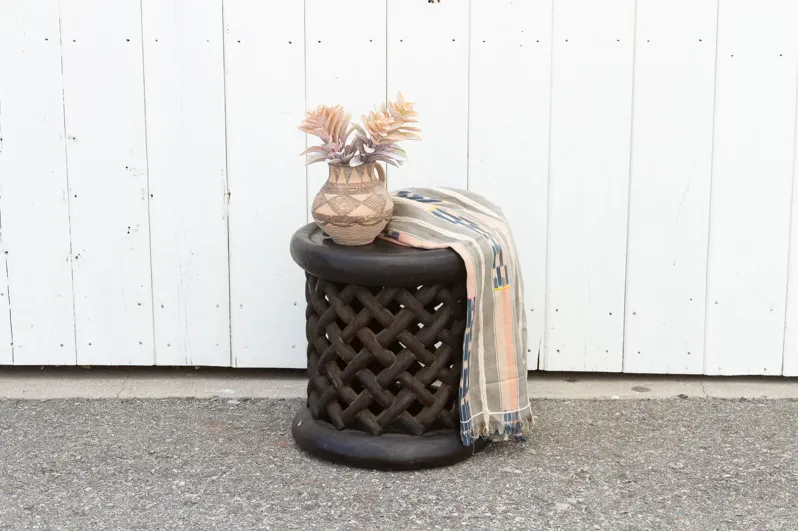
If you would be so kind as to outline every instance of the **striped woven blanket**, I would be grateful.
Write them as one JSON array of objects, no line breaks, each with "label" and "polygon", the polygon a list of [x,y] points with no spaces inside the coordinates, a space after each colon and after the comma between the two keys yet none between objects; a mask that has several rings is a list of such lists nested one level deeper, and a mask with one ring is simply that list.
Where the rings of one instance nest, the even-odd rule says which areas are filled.
[{"label": "striped woven blanket", "polygon": [[467,320],[464,338],[462,373],[459,394],[462,444],[469,446],[478,438],[485,437],[495,440],[521,439],[527,434],[533,419],[527,395],[526,378],[526,321],[523,300],[523,284],[514,243],[509,226],[500,209],[482,197],[470,191],[444,188],[415,188],[393,192],[394,215],[381,237],[399,244],[419,248],[451,248],[463,258],[467,274]]}]

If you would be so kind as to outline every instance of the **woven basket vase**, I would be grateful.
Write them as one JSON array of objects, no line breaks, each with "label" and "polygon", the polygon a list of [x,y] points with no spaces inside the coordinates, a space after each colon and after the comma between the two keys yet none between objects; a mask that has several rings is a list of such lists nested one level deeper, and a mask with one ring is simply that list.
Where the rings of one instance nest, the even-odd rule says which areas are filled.
[{"label": "woven basket vase", "polygon": [[386,189],[384,169],[376,162],[353,167],[347,165],[329,164],[329,174],[328,179],[313,201],[312,215],[318,226],[338,244],[349,246],[365,245],[371,243],[385,227],[393,214],[393,203]]}]

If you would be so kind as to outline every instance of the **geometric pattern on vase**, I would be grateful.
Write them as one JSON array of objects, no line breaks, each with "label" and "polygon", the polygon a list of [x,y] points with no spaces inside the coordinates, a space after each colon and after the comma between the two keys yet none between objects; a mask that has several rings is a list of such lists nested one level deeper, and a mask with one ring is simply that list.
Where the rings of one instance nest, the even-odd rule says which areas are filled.
[{"label": "geometric pattern on vase", "polygon": [[320,193],[316,195],[312,204],[311,211],[315,211],[325,204],[327,200],[326,196]]},{"label": "geometric pattern on vase", "polygon": [[337,214],[342,215],[347,215],[353,211],[356,208],[362,204],[362,203],[353,197],[348,195],[339,195],[327,200],[326,204]]},{"label": "geometric pattern on vase", "polygon": [[376,212],[380,212],[384,209],[386,202],[385,198],[381,196],[377,195],[370,195],[361,203],[370,209]]}]

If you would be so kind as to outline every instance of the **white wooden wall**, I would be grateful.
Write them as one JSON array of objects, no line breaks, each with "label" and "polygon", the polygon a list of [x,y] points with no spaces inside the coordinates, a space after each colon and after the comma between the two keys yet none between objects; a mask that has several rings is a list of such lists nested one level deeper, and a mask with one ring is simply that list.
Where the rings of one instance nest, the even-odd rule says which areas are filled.
[{"label": "white wooden wall", "polygon": [[307,107],[342,102],[356,117],[399,90],[418,103],[425,141],[408,146],[410,162],[388,174],[391,188],[419,185],[466,186],[500,203],[513,224],[525,275],[531,369],[610,372],[798,375],[798,194],[792,193],[797,176],[798,2],[787,0],[445,0],[438,5],[422,0],[117,0],[0,0],[0,313],[0,365],[208,365],[242,367],[302,367],[305,353],[303,275],[288,256],[291,232],[308,220],[308,203],[325,178],[324,166],[305,168],[299,155],[308,140],[295,128]]}]

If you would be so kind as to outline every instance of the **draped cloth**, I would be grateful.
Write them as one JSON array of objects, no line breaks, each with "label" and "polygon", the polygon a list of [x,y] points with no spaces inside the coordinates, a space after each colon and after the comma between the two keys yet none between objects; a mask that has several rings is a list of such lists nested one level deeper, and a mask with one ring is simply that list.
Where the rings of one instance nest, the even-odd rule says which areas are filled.
[{"label": "draped cloth", "polygon": [[509,226],[500,208],[479,195],[469,191],[449,188],[412,188],[393,192],[394,215],[380,237],[398,244],[418,248],[451,248],[463,259],[466,271],[467,303],[466,324],[463,345],[462,371],[458,398],[461,440],[468,447],[477,439],[483,437],[494,440],[523,439],[531,427],[533,420],[527,393],[526,341],[526,322],[523,297],[524,290],[514,242]]}]

